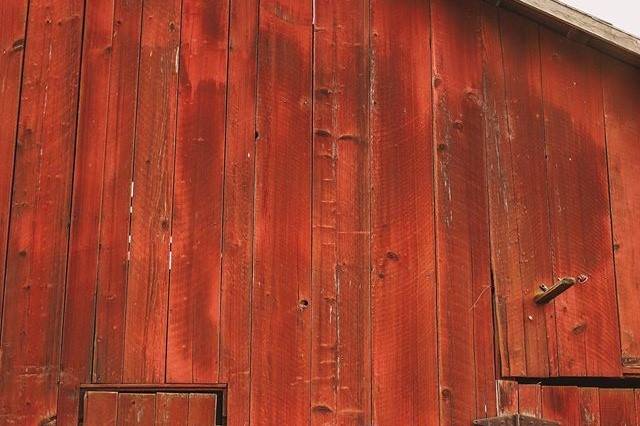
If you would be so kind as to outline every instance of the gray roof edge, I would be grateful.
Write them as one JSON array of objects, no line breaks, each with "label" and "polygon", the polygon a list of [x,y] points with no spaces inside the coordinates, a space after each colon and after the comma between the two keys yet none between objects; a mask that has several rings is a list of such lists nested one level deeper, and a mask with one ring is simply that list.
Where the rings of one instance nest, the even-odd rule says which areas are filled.
[{"label": "gray roof edge", "polygon": [[[576,9],[570,6],[555,0],[510,0],[510,2],[521,5],[533,11],[547,16],[557,21],[559,21],[602,41],[618,48],[640,59],[640,38],[617,28],[611,24],[603,20]],[[502,1],[498,0],[494,2],[499,6]]]}]

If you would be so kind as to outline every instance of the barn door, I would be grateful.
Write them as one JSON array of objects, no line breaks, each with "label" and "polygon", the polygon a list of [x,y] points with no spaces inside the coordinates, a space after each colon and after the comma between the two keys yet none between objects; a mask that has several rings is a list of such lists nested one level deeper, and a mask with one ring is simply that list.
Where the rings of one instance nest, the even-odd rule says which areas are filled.
[{"label": "barn door", "polygon": [[191,393],[138,393],[126,392],[122,393],[107,391],[90,391],[85,393],[84,404],[83,426],[105,426],[116,425],[120,426],[139,425],[167,425],[214,426],[220,424],[217,419],[217,396],[213,394]]},{"label": "barn door", "polygon": [[[629,158],[639,155],[637,146],[640,133],[636,119],[624,120],[621,111],[639,111],[640,103],[621,105],[622,99],[631,99],[624,90],[638,90],[637,71],[621,70],[625,66],[608,63],[596,52],[514,15],[502,13],[502,47],[493,58],[487,58],[488,92],[494,95],[486,105],[488,117],[487,160],[495,312],[502,374],[511,377],[587,376],[598,377],[620,377],[638,359],[636,315],[624,315],[638,309],[638,298],[631,289],[638,285],[626,273],[633,265],[634,233],[640,198],[632,194],[640,179],[640,169],[631,166]],[[536,300],[536,295],[551,290],[565,278],[564,283],[545,300]]]}]

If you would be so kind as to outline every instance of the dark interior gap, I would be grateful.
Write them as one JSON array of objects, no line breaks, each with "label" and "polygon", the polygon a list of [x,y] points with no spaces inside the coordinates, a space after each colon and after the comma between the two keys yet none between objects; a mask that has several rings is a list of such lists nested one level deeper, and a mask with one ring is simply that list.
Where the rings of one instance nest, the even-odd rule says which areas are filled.
[{"label": "dark interior gap", "polygon": [[501,379],[513,381],[519,384],[537,384],[543,386],[568,386],[579,387],[602,388],[631,389],[640,388],[640,377],[622,377],[618,378],[600,377],[588,377],[551,377],[543,378],[521,377],[504,377]]}]

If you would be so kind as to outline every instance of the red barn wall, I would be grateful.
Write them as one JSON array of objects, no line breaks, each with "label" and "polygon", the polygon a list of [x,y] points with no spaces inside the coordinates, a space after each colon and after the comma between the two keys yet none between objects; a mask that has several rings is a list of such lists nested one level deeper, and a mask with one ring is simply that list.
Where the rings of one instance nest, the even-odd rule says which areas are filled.
[{"label": "red barn wall", "polygon": [[[640,205],[636,159],[640,154],[640,74],[636,68],[562,36],[531,20],[478,0],[214,0],[3,0],[0,6],[0,260],[1,297],[0,424],[37,424],[55,418],[59,424],[77,424],[81,404],[80,385],[225,385],[227,424],[378,424],[469,424],[474,419],[515,411],[577,424],[597,417],[605,424],[639,424],[640,394],[631,389],[597,389],[595,382],[550,387],[496,380],[501,378],[618,377],[612,386],[632,388],[640,357],[640,330],[635,265],[640,245],[634,241]],[[564,274],[587,274],[591,287],[538,312],[529,300],[531,283],[551,282]]]}]

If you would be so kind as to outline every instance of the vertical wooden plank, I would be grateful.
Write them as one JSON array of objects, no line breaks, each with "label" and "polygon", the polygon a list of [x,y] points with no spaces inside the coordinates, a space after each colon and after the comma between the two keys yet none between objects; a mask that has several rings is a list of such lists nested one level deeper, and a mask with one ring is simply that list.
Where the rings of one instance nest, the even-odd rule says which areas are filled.
[{"label": "vertical wooden plank", "polygon": [[123,378],[124,338],[129,241],[131,190],[133,153],[138,85],[138,78],[142,8],[142,0],[114,0],[114,31],[112,37],[108,119],[104,161],[97,284],[95,333],[93,359],[93,381],[100,383],[120,383]]},{"label": "vertical wooden plank", "polygon": [[371,112],[371,193],[372,319],[372,389],[374,424],[432,424],[438,418],[436,321],[435,314],[436,297],[435,286],[433,200],[431,129],[430,48],[429,44],[430,22],[429,1],[407,1],[371,0],[372,63]]},{"label": "vertical wooden plank", "polygon": [[432,2],[433,37],[434,140],[436,155],[436,220],[437,242],[439,367],[441,423],[446,424],[463,424],[471,422],[474,418],[491,416],[495,410],[492,309],[489,271],[488,210],[485,183],[482,70],[482,23],[489,25],[488,13],[481,3],[471,0],[455,2],[436,0]]},{"label": "vertical wooden plank", "polygon": [[503,377],[526,376],[526,351],[523,312],[523,296],[521,291],[519,233],[517,216],[511,210],[517,210],[514,169],[509,128],[510,124],[507,112],[505,59],[503,53],[502,31],[497,20],[498,10],[494,9],[493,14],[492,25],[482,25],[483,48],[483,83],[487,179],[491,244],[491,257],[495,295],[495,314],[500,361]]},{"label": "vertical wooden plank", "polygon": [[188,424],[189,426],[212,425],[216,425],[216,410],[217,400],[216,395],[204,394],[189,394],[189,407]]},{"label": "vertical wooden plank", "polygon": [[584,426],[595,426],[600,424],[599,392],[598,388],[580,388],[580,424]]},{"label": "vertical wooden plank", "polygon": [[95,392],[91,391],[86,393],[84,396],[84,413],[83,426],[114,426],[117,424],[118,404],[118,393],[114,392]]},{"label": "vertical wooden plank", "polygon": [[73,191],[64,319],[57,418],[62,423],[77,424],[79,398],[78,385],[91,381],[91,375],[99,244],[104,161],[109,103],[110,68],[111,63],[114,1],[88,3],[85,12],[84,35],[81,74]]},{"label": "vertical wooden plank", "polygon": [[314,82],[313,223],[313,288],[312,309],[313,315],[311,424],[370,424],[369,261],[368,133],[368,2],[360,0],[339,1],[324,0],[316,2]]},{"label": "vertical wooden plank", "polygon": [[[471,281],[473,288],[473,303],[469,308],[473,314],[474,353],[475,365],[476,417],[489,417],[495,415],[495,380],[499,377],[496,371],[495,342],[492,289],[489,220],[486,168],[486,140],[489,134],[486,123],[480,118],[483,127],[481,149],[471,146],[468,153],[472,154],[470,166],[480,168],[482,173],[476,174],[472,171],[469,176],[471,184],[465,196],[474,195],[469,198],[468,209],[478,208],[478,212],[471,212],[467,229],[470,237],[469,254]],[[471,124],[470,130],[476,129],[478,106],[483,117],[487,112],[482,108],[485,102],[484,79],[482,79],[482,97],[478,100],[479,93],[475,90],[477,82],[465,89],[461,118],[463,129],[458,129],[465,134],[464,126]],[[496,33],[498,29],[497,13],[494,6],[486,2],[480,2],[481,33]],[[453,130],[458,126],[454,120]],[[482,37],[483,44],[488,38]],[[473,134],[467,132],[466,137]]]},{"label": "vertical wooden plank", "polygon": [[526,349],[524,333],[522,297],[520,286],[518,255],[518,224],[516,218],[509,209],[513,209],[514,198],[509,127],[509,120],[506,95],[505,66],[502,36],[499,19],[499,11],[495,8],[485,5],[483,9],[482,30],[483,57],[482,78],[484,130],[488,197],[491,246],[491,256],[495,301],[495,317],[497,328],[497,340],[503,376],[526,375]]},{"label": "vertical wooden plank", "polygon": [[224,172],[226,91],[229,11],[229,1],[184,0],[182,16],[182,36],[181,41],[176,161],[172,234],[172,266],[170,283],[167,358],[167,382],[217,382],[219,343],[223,176]]},{"label": "vertical wooden plank", "polygon": [[519,386],[517,382],[505,380],[498,380],[496,383],[497,396],[496,394],[497,410],[497,415],[500,416],[504,415],[515,414],[519,412],[519,405],[518,390]]},{"label": "vertical wooden plank", "polygon": [[536,384],[520,384],[518,387],[518,403],[520,414],[527,415],[539,418],[542,417],[541,385]]},{"label": "vertical wooden plank", "polygon": [[[344,44],[343,33],[335,30],[344,24],[338,8],[330,2],[319,1],[315,3],[316,13],[314,30],[313,97],[312,236],[312,305],[311,400],[311,424],[336,424],[339,357],[338,338],[340,325],[337,303],[338,292],[336,224],[338,216],[336,166],[338,159],[336,137],[337,111],[335,95],[339,92],[342,75],[336,73],[334,63],[338,62],[338,46]],[[350,66],[347,71],[355,71]]]},{"label": "vertical wooden plank", "polygon": [[309,309],[311,268],[311,93],[312,1],[287,2],[280,0],[264,0],[260,2],[257,123],[256,176],[254,276],[252,310],[252,329],[251,424],[305,424],[309,422],[310,392],[310,372],[311,314]]},{"label": "vertical wooden plank", "polygon": [[600,417],[603,425],[616,425],[635,426],[637,423],[635,402],[634,389],[599,389],[599,396]]},{"label": "vertical wooden plank", "polygon": [[155,419],[156,425],[167,426],[186,426],[189,416],[189,398],[188,394],[170,393],[158,393],[156,396]]},{"label": "vertical wooden plank", "polygon": [[233,0],[230,9],[228,83],[225,158],[222,277],[220,348],[220,381],[228,384],[227,405],[228,421],[230,425],[248,425],[250,416],[250,354],[251,332],[251,290],[253,274],[253,253],[254,191],[256,120],[257,44],[258,30],[258,0]]},{"label": "vertical wooden plank", "polygon": [[566,292],[555,301],[560,375],[577,376],[621,376],[620,345],[613,260],[603,116],[602,86],[599,56],[592,50],[545,29],[541,29],[542,71],[545,126],[549,176],[551,232],[555,278],[566,276],[583,276],[588,280]]},{"label": "vertical wooden plank", "polygon": [[28,0],[5,0],[0,5],[0,58],[0,327],[2,322],[2,315],[4,291],[5,263],[7,248],[11,195],[14,167],[14,159],[22,77]]},{"label": "vertical wooden plank", "polygon": [[22,86],[11,213],[7,251],[7,263],[1,344],[2,356],[0,371],[0,416],[9,423],[21,416],[27,416],[18,423],[37,423],[55,415],[61,343],[62,317],[68,246],[68,235],[78,95],[77,91],[81,52],[83,2],[79,0],[52,1],[34,0],[30,4]]},{"label": "vertical wooden plank", "polygon": [[487,153],[491,223],[492,259],[496,300],[497,332],[499,337],[502,374],[509,376],[545,377],[549,375],[555,362],[555,328],[553,304],[542,307],[535,304],[533,297],[540,283],[553,283],[552,275],[547,185],[531,185],[531,181],[546,183],[546,167],[542,103],[538,25],[524,17],[500,10],[500,33],[485,41],[485,50],[488,54],[485,65],[485,94],[489,96],[485,101],[486,119],[488,123]]},{"label": "vertical wooden plank", "polygon": [[544,419],[557,421],[562,424],[571,425],[579,425],[581,416],[580,413],[580,393],[578,387],[566,386],[544,386],[542,389],[542,416]]},{"label": "vertical wooden plank", "polygon": [[128,279],[126,310],[124,367],[124,382],[164,382],[165,376],[167,318],[168,310],[169,258],[176,121],[178,56],[180,25],[181,0],[150,0],[144,2],[140,71],[140,80],[133,179],[135,185],[132,203],[131,236],[131,256]]},{"label": "vertical wooden plank", "polygon": [[640,164],[635,159],[640,158],[640,83],[640,73],[638,69],[603,55],[603,84],[605,119],[613,229],[615,266],[621,333],[622,363],[627,373],[640,373],[640,315],[640,300],[637,296],[640,290],[640,286],[637,277],[637,266],[640,262],[640,244],[635,237],[640,229]]},{"label": "vertical wooden plank", "polygon": [[117,426],[129,426],[133,425],[142,426],[151,426],[155,425],[156,399],[156,394],[151,394],[120,393],[118,396],[118,405]]},{"label": "vertical wooden plank", "polygon": [[[338,159],[336,165],[337,211],[336,227],[337,237],[337,275],[338,346],[337,419],[338,424],[368,424],[372,423],[371,400],[371,326],[370,275],[371,271],[370,250],[371,232],[370,217],[371,213],[370,146],[369,108],[370,104],[370,0],[346,2],[331,0],[338,8],[336,13],[346,21],[337,26],[336,33],[345,32],[336,41],[337,62],[335,70],[338,81],[335,96],[340,106],[337,110],[335,132]],[[315,96],[322,95],[316,91]]]}]

